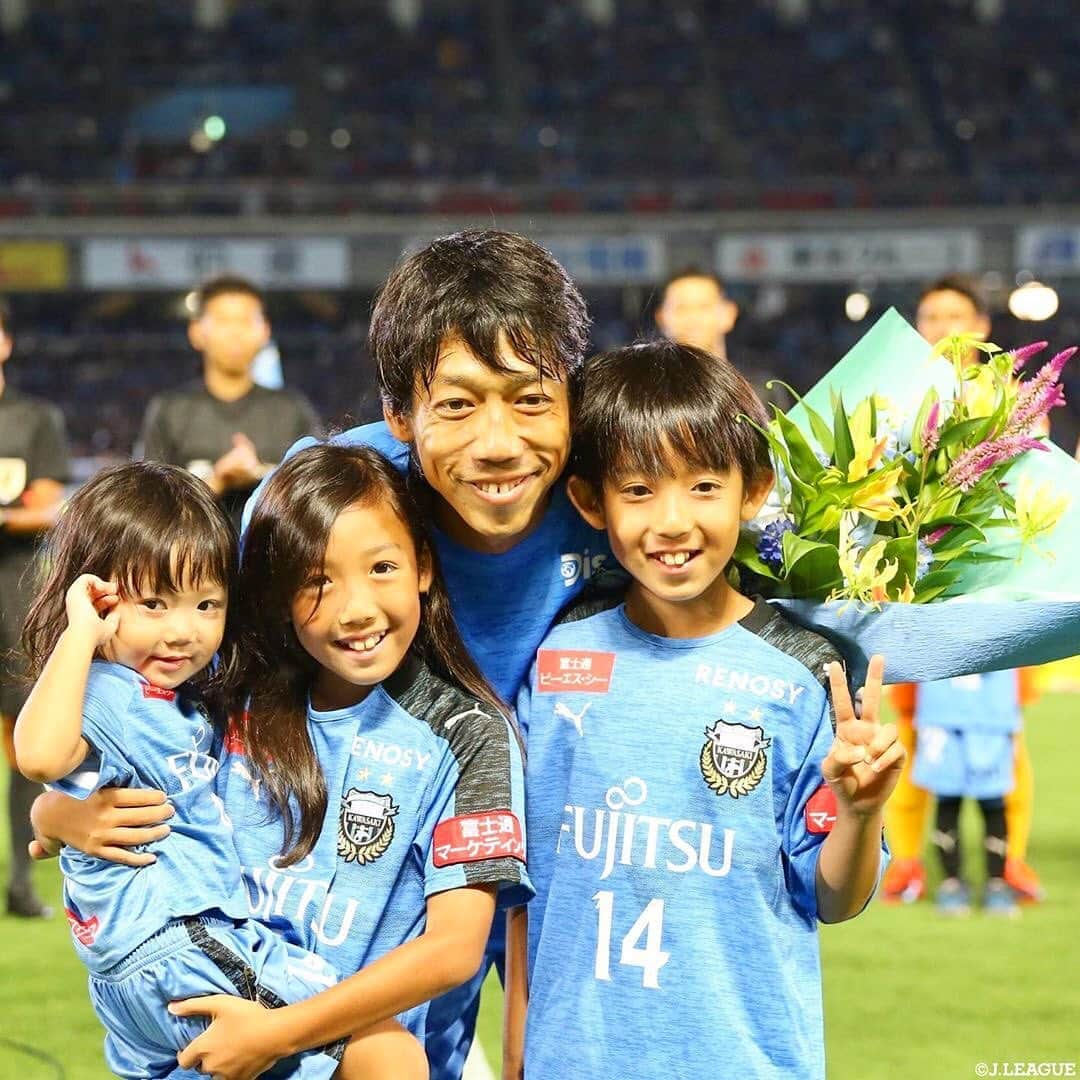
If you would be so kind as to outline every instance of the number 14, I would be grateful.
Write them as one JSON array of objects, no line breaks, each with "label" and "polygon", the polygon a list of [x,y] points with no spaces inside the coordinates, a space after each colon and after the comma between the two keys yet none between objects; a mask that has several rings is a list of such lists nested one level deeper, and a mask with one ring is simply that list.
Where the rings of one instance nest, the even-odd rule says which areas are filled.
[{"label": "number 14", "polygon": [[[659,989],[658,972],[669,960],[671,954],[661,949],[664,911],[664,900],[655,897],[648,903],[622,940],[619,963],[642,968],[642,984],[644,988]],[[592,898],[598,912],[598,937],[594,973],[598,980],[611,981],[610,959],[614,903],[614,894],[610,891],[599,891]],[[646,941],[643,948],[639,943],[644,935]]]}]

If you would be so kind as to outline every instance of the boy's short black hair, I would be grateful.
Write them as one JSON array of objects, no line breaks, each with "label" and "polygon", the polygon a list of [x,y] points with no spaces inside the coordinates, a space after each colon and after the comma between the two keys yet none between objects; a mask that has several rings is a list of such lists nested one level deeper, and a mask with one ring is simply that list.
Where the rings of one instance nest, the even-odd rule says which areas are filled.
[{"label": "boy's short black hair", "polygon": [[264,295],[260,289],[247,278],[234,274],[221,274],[205,281],[194,292],[195,299],[193,317],[197,319],[202,317],[208,303],[220,296],[239,294],[250,296],[257,301],[266,316],[266,304]]},{"label": "boy's short black hair", "polygon": [[599,491],[604,482],[632,472],[654,477],[670,474],[672,456],[692,466],[720,470],[739,468],[747,489],[772,471],[765,437],[741,417],[748,417],[763,427],[768,422],[765,408],[748,381],[728,361],[694,347],[663,340],[632,345],[600,354],[587,362],[573,441],[571,471]]},{"label": "boy's short black hair", "polygon": [[957,293],[970,300],[974,307],[977,314],[984,316],[989,315],[989,306],[983,293],[973,277],[962,274],[950,274],[942,277],[925,286],[919,294],[916,304],[916,309],[930,295],[938,292],[949,291]]},{"label": "boy's short black hair", "polygon": [[505,371],[498,350],[500,332],[518,356],[534,364],[541,376],[565,380],[573,392],[587,346],[589,321],[584,301],[563,267],[547,251],[525,236],[497,229],[475,229],[439,238],[395,266],[374,304],[368,339],[384,403],[398,415],[409,415],[417,383],[430,387],[444,340],[458,337],[481,361],[495,371]]},{"label": "boy's short black hair", "polygon": [[4,297],[0,297],[0,333],[8,337],[12,337],[12,319],[10,306]]},{"label": "boy's short black hair", "polygon": [[695,265],[687,265],[670,274],[662,283],[658,291],[658,302],[661,306],[666,298],[667,291],[675,283],[682,280],[692,278],[702,278],[712,281],[716,286],[721,296],[726,296],[726,288],[720,276],[713,271],[705,269]]}]

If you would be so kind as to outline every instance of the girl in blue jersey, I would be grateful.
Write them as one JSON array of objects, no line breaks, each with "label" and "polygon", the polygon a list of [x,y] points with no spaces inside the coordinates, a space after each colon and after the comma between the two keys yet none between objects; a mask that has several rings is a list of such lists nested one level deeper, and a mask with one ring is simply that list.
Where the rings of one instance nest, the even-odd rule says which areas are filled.
[{"label": "girl in blue jersey", "polygon": [[739,591],[726,576],[742,523],[756,515],[773,481],[765,442],[741,414],[765,424],[764,410],[747,382],[726,361],[693,348],[660,342],[617,350],[593,359],[586,367],[569,482],[570,497],[588,522],[607,531],[613,553],[632,578],[623,601],[580,606],[548,635],[519,699],[518,718],[528,742],[527,819],[535,900],[512,924],[506,1073],[536,1079],[666,1076],[813,1077],[825,1075],[816,925],[858,915],[873,892],[881,861],[882,808],[898,777],[904,754],[893,727],[877,722],[883,660],[873,657],[858,719],[831,645]]},{"label": "girl in blue jersey", "polygon": [[232,822],[253,916],[353,976],[301,1005],[269,1012],[226,997],[174,1006],[177,1014],[207,1013],[216,1020],[179,1058],[184,1065],[225,1078],[255,1076],[279,1058],[401,1015],[437,1062],[454,1032],[431,1018],[427,1003],[469,979],[479,968],[496,907],[521,902],[532,892],[524,868],[524,784],[520,748],[502,707],[470,658],[457,632],[421,514],[404,477],[384,458],[368,448],[318,445],[296,453],[274,473],[260,496],[245,537],[239,587],[244,631],[240,685],[247,695],[244,717],[227,738],[216,789]]},{"label": "girl in blue jersey", "polygon": [[[205,1025],[168,1014],[167,1004],[174,999],[215,992],[245,996],[258,1008],[282,1006],[315,993],[337,977],[329,964],[250,919],[230,824],[212,787],[217,769],[213,716],[237,664],[237,644],[226,623],[236,568],[235,533],[207,488],[183,469],[138,462],[101,472],[77,493],[50,534],[46,579],[27,617],[23,639],[36,683],[18,719],[15,736],[18,767],[32,780],[51,783],[80,798],[105,785],[155,787],[167,791],[176,810],[172,837],[153,864],[132,869],[68,850],[62,855],[65,906],[79,956],[90,970],[90,995],[106,1033],[105,1054],[114,1075],[145,1078],[186,1075],[177,1054]],[[314,1077],[399,1076],[396,1058],[414,1055],[410,1076],[424,1075],[415,1041],[397,1025],[388,1025],[368,1038],[280,1061],[272,1075]],[[220,660],[213,675],[206,674],[216,653]]]}]

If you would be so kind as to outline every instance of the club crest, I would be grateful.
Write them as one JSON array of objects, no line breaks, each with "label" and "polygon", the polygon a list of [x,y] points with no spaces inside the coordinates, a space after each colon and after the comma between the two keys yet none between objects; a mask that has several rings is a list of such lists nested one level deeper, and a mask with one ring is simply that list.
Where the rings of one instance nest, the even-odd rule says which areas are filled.
[{"label": "club crest", "polygon": [[729,794],[733,799],[748,794],[757,787],[764,775],[767,764],[765,749],[771,745],[771,739],[765,736],[762,727],[749,727],[720,720],[705,731],[706,739],[700,754],[700,767],[706,785],[718,795]]},{"label": "club crest", "polygon": [[342,801],[337,848],[339,856],[346,861],[354,861],[361,865],[373,862],[387,850],[394,836],[394,819],[400,808],[394,804],[391,795],[353,789],[348,790]]},{"label": "club crest", "polygon": [[0,506],[12,503],[22,495],[27,485],[27,466],[24,460],[17,458],[6,458],[0,457]]}]

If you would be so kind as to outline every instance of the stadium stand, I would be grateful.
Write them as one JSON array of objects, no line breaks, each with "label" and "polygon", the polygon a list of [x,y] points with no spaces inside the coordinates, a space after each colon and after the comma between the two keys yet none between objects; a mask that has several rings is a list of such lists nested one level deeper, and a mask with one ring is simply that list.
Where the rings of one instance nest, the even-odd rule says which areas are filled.
[{"label": "stadium stand", "polygon": [[[263,0],[238,1],[221,29],[196,28],[189,4],[58,1],[31,5],[26,24],[0,38],[0,180],[11,186],[0,212],[166,213],[180,209],[169,184],[205,184],[184,210],[207,213],[375,210],[390,212],[540,209],[547,211],[704,209],[734,207],[1018,204],[1069,194],[1070,170],[1080,158],[1079,29],[1067,0],[1037,5],[893,0],[731,5],[689,0],[627,0],[591,6],[572,0],[520,0],[514,5],[423,0],[414,26],[395,21],[385,0],[322,0],[298,6]],[[224,119],[225,136],[207,138],[200,127],[209,114]]]}]

